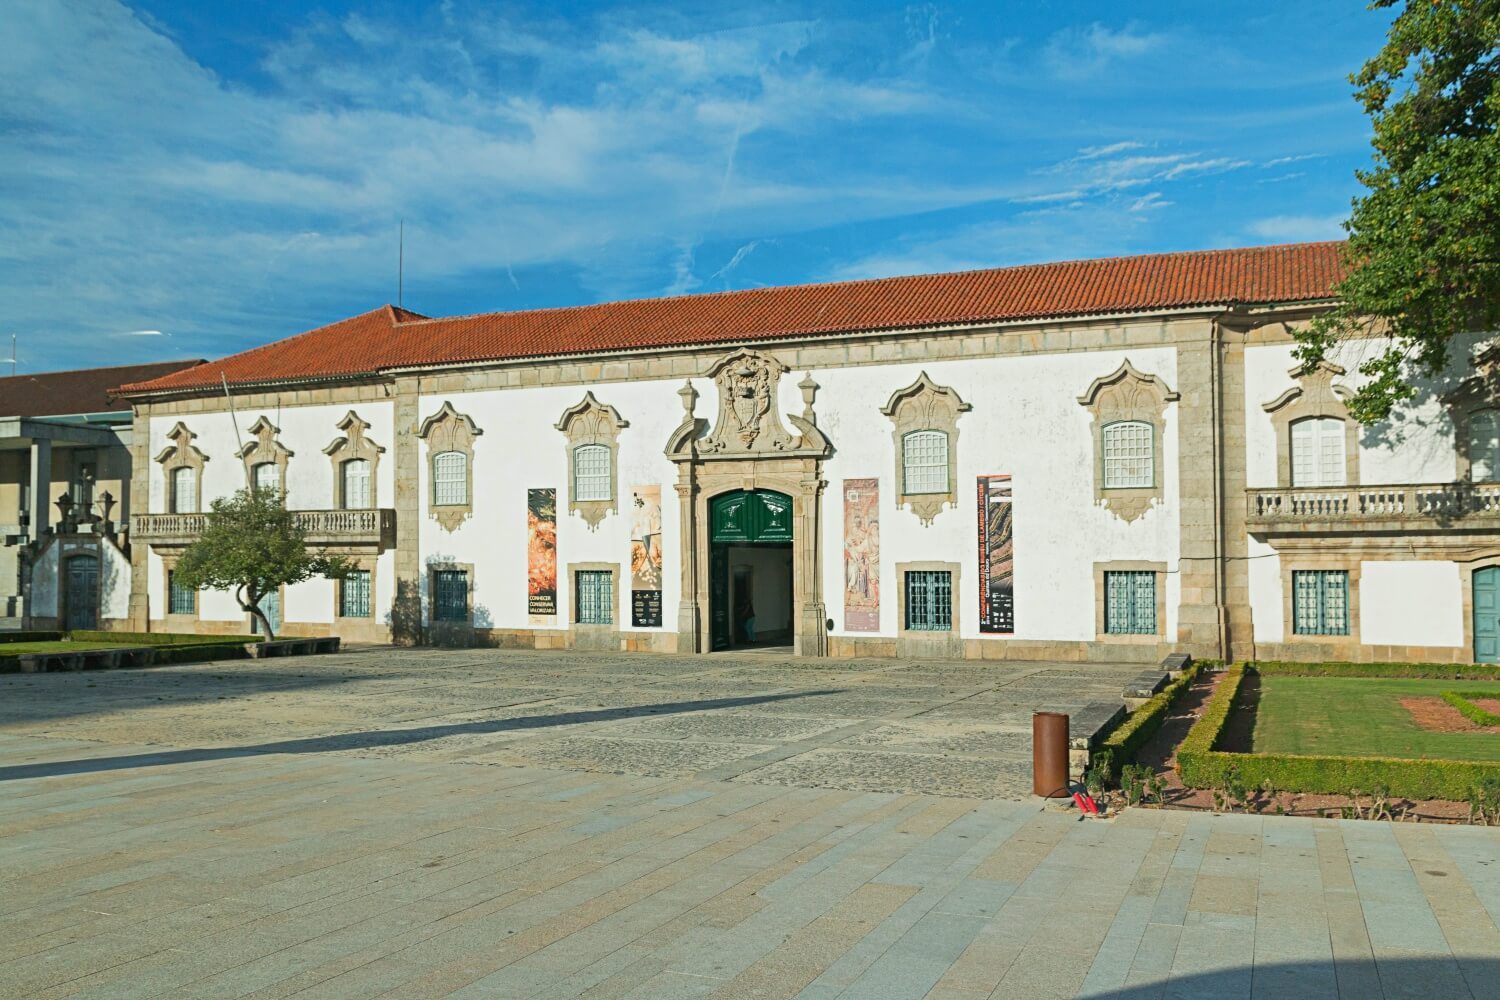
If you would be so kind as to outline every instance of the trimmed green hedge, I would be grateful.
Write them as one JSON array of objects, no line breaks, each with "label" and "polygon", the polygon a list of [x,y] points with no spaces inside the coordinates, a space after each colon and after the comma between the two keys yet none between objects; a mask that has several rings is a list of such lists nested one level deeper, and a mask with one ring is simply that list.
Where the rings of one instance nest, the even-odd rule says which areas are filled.
[{"label": "trimmed green hedge", "polygon": [[263,637],[258,635],[214,635],[156,632],[92,631],[73,631],[69,638],[80,641],[103,642],[114,642],[124,645],[179,646],[186,645],[228,645],[262,641]]},{"label": "trimmed green hedge", "polygon": [[1500,680],[1500,664],[1367,663],[1341,662],[1306,663],[1274,661],[1256,661],[1252,667],[1261,675],[1320,677]]},{"label": "trimmed green hedge", "polygon": [[1134,762],[1136,754],[1159,730],[1175,701],[1189,687],[1200,671],[1217,665],[1217,661],[1195,661],[1182,674],[1120,722],[1098,746],[1098,752],[1109,753],[1110,779],[1117,778],[1123,765]]},{"label": "trimmed green hedge", "polygon": [[1186,786],[1198,788],[1221,787],[1232,768],[1237,768],[1240,781],[1251,789],[1267,781],[1278,791],[1324,794],[1344,794],[1356,789],[1367,791],[1382,785],[1393,795],[1413,799],[1467,800],[1473,789],[1485,783],[1500,780],[1500,763],[1365,757],[1304,756],[1284,754],[1234,753],[1215,749],[1241,685],[1251,667],[1241,664],[1232,666],[1177,752],[1180,777]]},{"label": "trimmed green hedge", "polygon": [[1492,691],[1442,691],[1440,696],[1473,723],[1482,726],[1500,726],[1500,716],[1487,711],[1474,703],[1471,699],[1485,699],[1492,700],[1496,698],[1496,693]]},{"label": "trimmed green hedge", "polygon": [[64,633],[55,631],[2,631],[0,635],[0,644],[58,641],[64,639]]}]

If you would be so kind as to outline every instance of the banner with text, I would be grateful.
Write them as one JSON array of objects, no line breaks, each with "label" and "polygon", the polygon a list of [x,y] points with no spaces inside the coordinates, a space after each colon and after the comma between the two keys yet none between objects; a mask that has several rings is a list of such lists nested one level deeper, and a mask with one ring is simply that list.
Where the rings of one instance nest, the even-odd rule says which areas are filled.
[{"label": "banner with text", "polygon": [[1015,632],[1012,496],[1012,481],[1009,475],[979,476],[977,480],[979,551],[979,627],[981,632],[1009,634]]},{"label": "banner with text", "polygon": [[633,487],[631,491],[631,554],[632,626],[637,627],[660,627],[663,623],[662,593],[661,504],[661,486],[654,484]]},{"label": "banner with text", "polygon": [[557,614],[556,488],[528,489],[528,614],[540,616],[553,616]]}]

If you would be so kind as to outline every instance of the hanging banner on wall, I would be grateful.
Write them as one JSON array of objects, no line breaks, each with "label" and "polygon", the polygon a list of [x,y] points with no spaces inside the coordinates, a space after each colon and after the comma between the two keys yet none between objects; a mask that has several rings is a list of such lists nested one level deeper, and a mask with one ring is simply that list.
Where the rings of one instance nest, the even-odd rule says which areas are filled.
[{"label": "hanging banner on wall", "polygon": [[1012,482],[1009,474],[977,477],[979,566],[979,627],[981,632],[1011,634],[1015,631],[1012,499]]},{"label": "hanging banner on wall", "polygon": [[874,632],[879,630],[880,533],[879,528],[878,479],[848,479],[844,481],[844,629],[853,632]]},{"label": "hanging banner on wall", "polygon": [[553,617],[557,613],[556,488],[528,490],[528,614]]},{"label": "hanging banner on wall", "polygon": [[631,487],[631,550],[632,626],[637,627],[660,627],[663,623],[662,594],[661,504],[661,486],[655,484]]}]

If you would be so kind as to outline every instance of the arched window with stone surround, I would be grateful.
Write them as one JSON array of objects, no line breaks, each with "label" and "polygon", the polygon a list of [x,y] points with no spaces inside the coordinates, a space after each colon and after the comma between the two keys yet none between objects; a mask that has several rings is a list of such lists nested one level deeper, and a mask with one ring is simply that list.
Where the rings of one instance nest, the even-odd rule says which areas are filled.
[{"label": "arched window with stone surround", "polygon": [[1470,477],[1473,482],[1500,482],[1500,410],[1491,408],[1471,411],[1468,416],[1468,453]]},{"label": "arched window with stone surround", "polygon": [[341,498],[343,509],[352,510],[365,509],[373,507],[371,463],[365,459],[351,459],[343,462],[341,466],[342,485]]},{"label": "arched window with stone surround", "polygon": [[469,503],[467,483],[467,454],[459,451],[449,451],[436,454],[432,462],[434,482],[433,500],[434,506],[464,505]]},{"label": "arched window with stone surround", "polygon": [[179,467],[173,470],[171,480],[171,496],[170,505],[172,513],[195,513],[198,509],[197,484],[197,471],[190,467]]},{"label": "arched window with stone surround", "polygon": [[1346,439],[1347,433],[1345,421],[1336,417],[1318,416],[1295,420],[1290,423],[1290,460],[1292,487],[1326,487],[1347,485]]},{"label": "arched window with stone surround", "polygon": [[278,489],[280,484],[279,470],[276,463],[267,461],[255,464],[252,469],[253,476],[252,480],[255,491],[272,491]]},{"label": "arched window with stone surround", "polygon": [[577,501],[608,501],[613,499],[611,459],[611,450],[604,444],[585,444],[574,448],[574,482],[573,499]]},{"label": "arched window with stone surround", "polygon": [[1155,483],[1155,428],[1151,423],[1139,420],[1121,420],[1106,424],[1102,430],[1103,470],[1103,489],[1131,489],[1152,488]]},{"label": "arched window with stone surround", "polygon": [[942,430],[924,429],[906,433],[903,438],[903,468],[904,472],[903,493],[909,495],[945,494],[949,492],[949,435]]}]

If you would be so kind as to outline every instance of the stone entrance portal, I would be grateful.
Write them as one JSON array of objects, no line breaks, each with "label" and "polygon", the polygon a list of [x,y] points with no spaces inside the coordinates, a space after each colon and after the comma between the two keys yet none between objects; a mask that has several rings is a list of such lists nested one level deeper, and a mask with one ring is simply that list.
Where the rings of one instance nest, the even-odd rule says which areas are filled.
[{"label": "stone entrance portal", "polygon": [[[787,367],[771,356],[743,348],[718,361],[707,373],[719,392],[718,416],[713,424],[695,414],[698,393],[689,381],[679,393],[685,408],[684,419],[667,443],[666,455],[679,466],[678,484],[684,547],[682,558],[682,600],[679,610],[679,652],[704,652],[735,643],[731,546],[754,550],[779,546],[790,552],[790,640],[796,654],[818,656],[826,653],[826,610],[822,599],[820,566],[822,464],[832,452],[829,441],[816,426],[813,404],[818,386],[808,375],[799,384],[805,405],[802,414],[785,417],[799,434],[787,432],[777,402],[777,386]],[[763,557],[745,556],[740,565],[750,566],[751,587]],[[767,564],[765,572],[777,573],[776,564]]]}]

